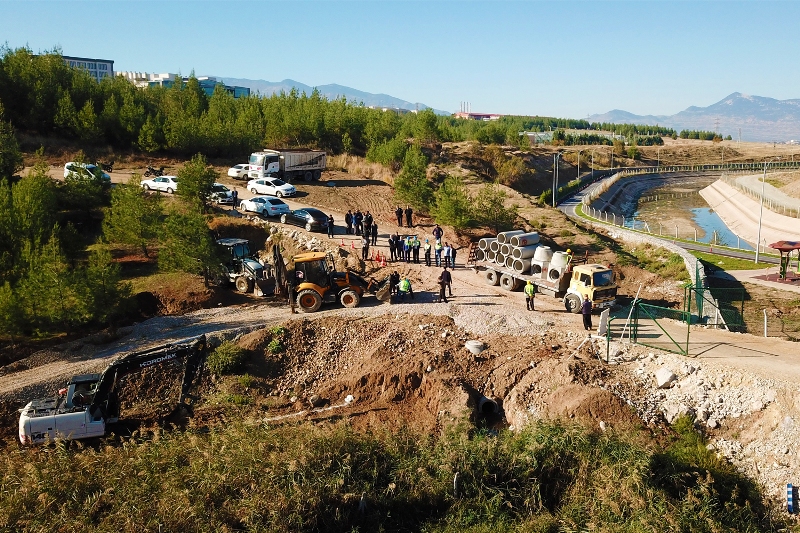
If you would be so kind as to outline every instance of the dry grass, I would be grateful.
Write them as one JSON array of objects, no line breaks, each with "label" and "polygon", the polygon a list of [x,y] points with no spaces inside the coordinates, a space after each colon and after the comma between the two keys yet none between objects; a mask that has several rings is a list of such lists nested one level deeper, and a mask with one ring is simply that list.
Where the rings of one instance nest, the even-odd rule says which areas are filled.
[{"label": "dry grass", "polygon": [[391,170],[379,163],[368,162],[365,158],[357,156],[344,154],[330,156],[328,159],[328,170],[340,170],[354,175],[385,182],[391,185],[394,180],[394,174]]}]

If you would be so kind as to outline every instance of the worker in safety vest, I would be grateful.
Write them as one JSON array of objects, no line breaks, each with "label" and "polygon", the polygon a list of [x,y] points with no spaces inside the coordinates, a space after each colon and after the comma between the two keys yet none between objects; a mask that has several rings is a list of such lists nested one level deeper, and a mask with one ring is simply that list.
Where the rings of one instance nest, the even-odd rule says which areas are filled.
[{"label": "worker in safety vest", "polygon": [[411,244],[412,248],[413,262],[419,264],[419,255],[421,243],[416,234],[412,239]]},{"label": "worker in safety vest", "polygon": [[407,277],[405,277],[397,284],[398,292],[398,297],[401,302],[405,301],[405,298],[408,294],[413,301],[414,296],[411,284]]},{"label": "worker in safety vest", "polygon": [[536,290],[536,287],[531,280],[528,280],[524,290],[527,308],[529,310],[534,311],[534,302]]},{"label": "worker in safety vest", "polygon": [[426,266],[431,266],[431,246],[428,239],[425,239],[425,242],[423,246],[424,253],[424,257]]},{"label": "worker in safety vest", "polygon": [[434,247],[435,255],[435,262],[437,267],[441,266],[442,252],[443,248],[444,248],[440,240],[437,240]]}]

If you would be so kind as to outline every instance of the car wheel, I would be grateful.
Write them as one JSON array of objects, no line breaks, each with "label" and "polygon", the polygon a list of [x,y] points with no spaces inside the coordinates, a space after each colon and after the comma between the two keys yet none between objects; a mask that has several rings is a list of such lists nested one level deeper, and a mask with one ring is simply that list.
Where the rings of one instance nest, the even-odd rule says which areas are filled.
[{"label": "car wheel", "polygon": [[143,185],[142,186],[145,191],[149,191],[152,189],[148,186],[150,185],[145,184]]},{"label": "car wheel", "polygon": [[297,297],[297,306],[304,312],[316,312],[321,307],[322,299],[316,291],[309,289],[300,291]]},{"label": "car wheel", "polygon": [[281,198],[283,197],[283,193],[280,191],[276,191],[275,195],[277,198]]},{"label": "car wheel", "polygon": [[308,231],[312,231],[312,224],[309,222],[308,221],[305,225],[305,229]]},{"label": "car wheel", "polygon": [[169,194],[173,194],[174,192],[175,191],[171,188],[169,186],[166,190],[167,193]]},{"label": "car wheel", "polygon": [[564,300],[565,308],[570,312],[576,314],[580,312],[581,308],[581,302],[579,297],[574,294],[568,294]]},{"label": "car wheel", "polygon": [[149,177],[151,174],[149,170],[144,172],[144,177]]},{"label": "car wheel", "polygon": [[255,188],[251,188],[250,191],[251,193],[255,195],[258,194]]},{"label": "car wheel", "polygon": [[280,221],[282,222],[280,223],[286,224],[287,222],[287,215],[283,214],[285,215],[281,215]]},{"label": "car wheel", "polygon": [[343,306],[349,308],[353,308],[358,306],[360,302],[360,297],[358,293],[352,290],[344,290],[340,295],[340,301]]},{"label": "car wheel", "polygon": [[251,292],[254,287],[254,281],[249,279],[244,276],[238,276],[235,281],[235,286],[238,292],[245,293]]}]

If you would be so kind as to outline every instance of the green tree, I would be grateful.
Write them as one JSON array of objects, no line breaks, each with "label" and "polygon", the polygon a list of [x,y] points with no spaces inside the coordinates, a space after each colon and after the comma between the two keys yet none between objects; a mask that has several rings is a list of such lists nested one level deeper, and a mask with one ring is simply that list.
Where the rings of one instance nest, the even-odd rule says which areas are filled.
[{"label": "green tree", "polygon": [[78,121],[76,109],[69,92],[64,92],[58,101],[56,113],[54,119],[55,124],[63,133],[72,134],[78,130]]},{"label": "green tree", "polygon": [[111,193],[111,206],[106,211],[103,222],[103,232],[105,237],[109,242],[128,246],[141,250],[145,257],[149,257],[149,248],[156,241],[160,227],[160,220],[163,213],[162,200],[160,195],[148,195],[144,193],[140,185],[141,177],[135,173],[127,184],[118,184]]},{"label": "green tree", "polygon": [[474,202],[476,219],[481,223],[491,228],[496,232],[507,230],[513,227],[517,217],[518,208],[515,204],[507,208],[505,204],[507,197],[506,193],[498,186],[494,184],[488,184],[483,186],[477,195]]},{"label": "green tree", "polygon": [[97,322],[106,323],[116,317],[125,308],[131,293],[130,283],[122,283],[119,264],[113,262],[111,254],[107,246],[99,244],[90,253],[88,263],[85,270],[83,301],[87,315]]},{"label": "green tree", "polygon": [[98,119],[91,101],[87,101],[77,114],[76,119],[77,133],[81,140],[88,142],[95,142],[100,139],[101,134],[101,130]]},{"label": "green tree", "polygon": [[163,136],[157,120],[152,117],[148,116],[145,122],[139,131],[137,143],[140,149],[144,150],[145,152],[152,153],[158,151],[161,147],[163,143]]},{"label": "green tree", "polygon": [[13,346],[15,336],[22,334],[23,318],[17,297],[10,284],[7,280],[3,285],[0,285],[0,333],[10,336]]},{"label": "green tree", "polygon": [[87,163],[87,157],[80,151],[74,160],[78,165],[77,170],[68,174],[65,178],[61,190],[62,207],[83,210],[89,212],[105,204],[109,198],[110,184],[104,181],[102,177],[102,170],[96,167],[92,173],[79,166]]},{"label": "green tree", "polygon": [[452,176],[445,179],[441,186],[434,194],[435,203],[433,209],[433,214],[437,223],[451,226],[457,230],[461,230],[469,226],[472,221],[472,199],[469,195],[466,187],[460,177]]},{"label": "green tree", "polygon": [[417,113],[413,133],[414,138],[419,142],[425,144],[431,144],[437,142],[440,137],[437,122],[437,118],[432,109],[428,108]]},{"label": "green tree", "polygon": [[162,247],[159,253],[159,267],[164,270],[171,271],[177,270],[200,275],[208,269],[215,269],[221,261],[217,253],[217,247],[202,213],[190,210],[184,213],[173,210],[166,219],[162,231]]},{"label": "green tree", "polygon": [[217,173],[208,163],[205,157],[201,154],[197,154],[177,173],[179,184],[177,192],[180,196],[184,198],[192,205],[200,209],[201,213],[205,211],[209,197],[212,191],[213,184],[217,178]]},{"label": "green tree", "polygon": [[409,204],[419,211],[427,211],[431,205],[433,198],[432,190],[426,174],[427,168],[427,159],[418,147],[412,146],[406,152],[403,166],[400,173],[394,181],[395,194],[400,202]]},{"label": "green tree", "polygon": [[[0,120],[0,179],[5,178],[10,178],[23,168],[23,160],[19,145],[13,129],[10,123]],[[2,106],[0,106],[0,116],[2,116]]]},{"label": "green tree", "polygon": [[528,172],[528,169],[521,157],[512,156],[511,158],[501,164],[497,170],[497,181],[502,184],[507,186],[512,187],[521,181]]}]

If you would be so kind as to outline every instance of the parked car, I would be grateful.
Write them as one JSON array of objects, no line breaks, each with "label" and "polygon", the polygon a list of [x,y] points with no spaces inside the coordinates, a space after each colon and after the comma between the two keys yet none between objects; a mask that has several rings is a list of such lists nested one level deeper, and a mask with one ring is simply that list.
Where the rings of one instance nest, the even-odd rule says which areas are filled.
[{"label": "parked car", "polygon": [[281,215],[280,222],[304,227],[308,231],[320,231],[327,230],[328,225],[327,216],[320,210],[313,208],[306,208],[294,210],[289,213]]},{"label": "parked car", "polygon": [[69,162],[65,164],[64,171],[64,178],[70,177],[71,175],[85,177],[96,176],[107,182],[111,181],[110,175],[102,171],[97,165],[84,163]]},{"label": "parked car", "polygon": [[235,179],[247,179],[249,170],[249,164],[238,164],[229,168],[228,172],[228,176]]},{"label": "parked car", "polygon": [[178,178],[175,176],[160,176],[154,178],[142,181],[141,184],[142,188],[148,191],[153,190],[165,192],[172,194],[178,189]]},{"label": "parked car", "polygon": [[231,190],[226,186],[220,183],[214,183],[212,187],[212,191],[209,197],[211,201],[221,205],[233,205],[233,194]]},{"label": "parked car", "polygon": [[247,189],[254,194],[270,195],[280,197],[294,196],[297,193],[295,187],[277,178],[267,177],[248,181],[247,185]]},{"label": "parked car", "polygon": [[258,213],[264,216],[276,216],[290,213],[291,211],[288,205],[280,199],[263,196],[256,196],[246,200],[241,200],[239,207],[242,212],[253,212]]}]

